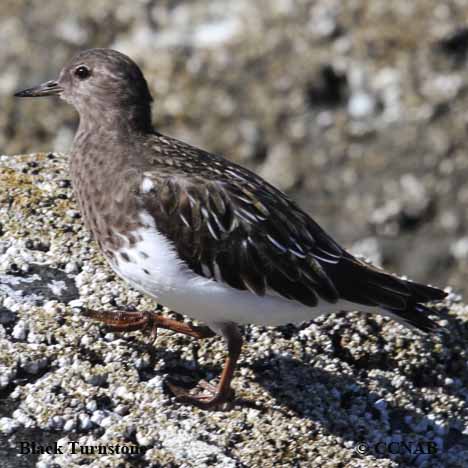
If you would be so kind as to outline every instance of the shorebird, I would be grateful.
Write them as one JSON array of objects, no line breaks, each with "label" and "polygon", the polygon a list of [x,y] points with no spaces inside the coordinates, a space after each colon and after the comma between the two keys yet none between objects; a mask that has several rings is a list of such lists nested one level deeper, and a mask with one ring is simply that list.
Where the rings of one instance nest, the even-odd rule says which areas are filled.
[{"label": "shorebird", "polygon": [[218,385],[202,382],[190,391],[170,382],[168,387],[178,399],[206,408],[216,407],[233,396],[231,381],[243,342],[238,325],[253,324],[272,326],[309,321],[321,314],[354,310],[385,315],[427,333],[437,326],[428,316],[432,310],[423,303],[442,300],[447,294],[438,289],[398,278],[353,256],[332,239],[318,224],[283,193],[252,172],[221,157],[157,132],[152,125],[151,106],[152,98],[141,70],[128,56],[110,49],[90,49],[77,54],[60,72],[58,79],[15,93],[18,97],[58,96],[75,107],[79,114],[79,126],[71,148],[71,176],[73,188],[85,223],[114,271],[132,285],[171,309],[203,323],[199,327],[167,317],[153,311],[143,312],[86,310],[85,315],[102,321],[116,331],[152,330],[154,337],[158,328],[170,329],[200,339],[220,334],[227,341],[228,355]]}]

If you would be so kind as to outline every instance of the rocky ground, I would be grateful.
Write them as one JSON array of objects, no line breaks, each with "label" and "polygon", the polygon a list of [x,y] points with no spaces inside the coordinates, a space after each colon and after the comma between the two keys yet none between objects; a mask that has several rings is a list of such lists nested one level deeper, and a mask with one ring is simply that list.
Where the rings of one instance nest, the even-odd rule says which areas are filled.
[{"label": "rocky ground", "polygon": [[[399,466],[462,467],[468,458],[468,409],[467,405],[468,309],[453,292],[439,308],[439,324],[448,332],[422,338],[386,319],[359,314],[333,315],[299,327],[288,326],[277,328],[245,327],[246,344],[235,379],[237,400],[220,412],[207,412],[175,402],[164,385],[169,376],[177,376],[188,384],[199,378],[210,380],[218,375],[225,350],[221,339],[214,338],[201,343],[167,332],[161,332],[153,348],[141,333],[115,334],[81,316],[83,306],[110,310],[132,306],[139,310],[153,310],[157,305],[130,289],[112,274],[85,231],[71,195],[66,156],[46,153],[23,156],[0,156],[0,403],[0,466],[48,468],[82,466],[284,467],[299,466],[395,467]],[[118,444],[138,448],[138,454],[91,455],[66,453],[71,440],[82,446]],[[45,445],[56,443],[65,453],[18,456],[22,441]],[[426,446],[409,454],[402,449],[401,442]],[[435,454],[426,453],[427,443],[433,444]],[[393,452],[385,449],[393,441]]]}]

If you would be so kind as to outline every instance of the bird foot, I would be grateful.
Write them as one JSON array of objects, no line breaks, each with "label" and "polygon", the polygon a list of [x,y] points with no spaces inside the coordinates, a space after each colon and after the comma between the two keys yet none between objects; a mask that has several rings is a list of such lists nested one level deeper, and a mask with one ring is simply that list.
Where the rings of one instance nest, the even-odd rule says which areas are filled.
[{"label": "bird foot", "polygon": [[84,316],[105,323],[112,331],[121,332],[135,331],[140,330],[150,335],[151,343],[156,339],[158,328],[162,328],[167,329],[200,339],[212,337],[216,334],[207,326],[194,326],[177,320],[171,319],[153,312],[119,311],[98,311],[86,309],[83,313]]},{"label": "bird foot", "polygon": [[203,380],[200,380],[195,387],[188,389],[175,384],[171,382],[166,382],[169,389],[179,402],[191,404],[203,409],[214,409],[226,402],[233,399],[235,394],[233,389],[229,387],[226,391],[220,391],[217,386]]},{"label": "bird foot", "polygon": [[150,342],[154,342],[157,336],[157,332],[158,326],[154,318],[158,316],[153,312],[121,311],[96,311],[87,309],[82,314],[87,317],[104,323],[111,331],[120,332],[127,332],[141,330],[150,335]]}]

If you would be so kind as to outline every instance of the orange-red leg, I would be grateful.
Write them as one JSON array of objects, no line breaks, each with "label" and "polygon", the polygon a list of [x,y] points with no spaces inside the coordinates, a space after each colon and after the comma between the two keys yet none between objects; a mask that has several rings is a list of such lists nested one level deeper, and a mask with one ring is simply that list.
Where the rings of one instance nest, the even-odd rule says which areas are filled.
[{"label": "orange-red leg", "polygon": [[[227,342],[228,353],[218,386],[202,381],[194,389],[189,390],[168,382],[168,386],[177,399],[207,409],[213,408],[233,397],[234,393],[231,384],[237,361],[240,355],[243,341],[238,327],[232,323],[228,323],[221,326],[222,333]],[[102,322],[115,331],[123,332],[127,331],[146,330],[150,329],[152,338],[156,338],[158,328],[164,328],[200,339],[211,337],[216,334],[207,326],[194,326],[151,312],[107,311],[96,311],[87,309],[83,314],[88,317]]]},{"label": "orange-red leg", "polygon": [[234,392],[231,386],[231,383],[237,362],[241,352],[242,344],[243,340],[238,328],[235,324],[226,324],[223,328],[223,334],[227,342],[228,351],[228,355],[221,375],[219,384],[215,386],[204,381],[199,382],[198,386],[199,390],[189,391],[183,388],[170,383],[167,384],[175,396],[181,401],[190,403],[205,409],[211,409],[225,402],[234,396]]},{"label": "orange-red leg", "polygon": [[153,312],[108,311],[97,311],[86,309],[83,313],[84,316],[100,321],[106,324],[111,330],[119,332],[143,330],[144,331],[150,329],[152,338],[156,338],[158,328],[164,328],[200,339],[211,337],[216,334],[207,326],[195,326],[176,320],[171,319]]}]

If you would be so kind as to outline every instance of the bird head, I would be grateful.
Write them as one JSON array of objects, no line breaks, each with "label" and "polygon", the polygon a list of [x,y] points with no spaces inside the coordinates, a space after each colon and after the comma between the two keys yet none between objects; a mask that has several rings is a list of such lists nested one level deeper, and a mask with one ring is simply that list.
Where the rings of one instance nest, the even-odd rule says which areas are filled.
[{"label": "bird head", "polygon": [[85,117],[94,121],[105,120],[109,114],[135,115],[135,110],[141,113],[141,119],[150,119],[152,98],[146,81],[138,65],[127,56],[117,51],[110,49],[90,49],[79,53],[61,70],[58,79],[49,81],[16,93],[16,97],[29,97],[58,96],[75,107],[79,113],[81,118]]}]

